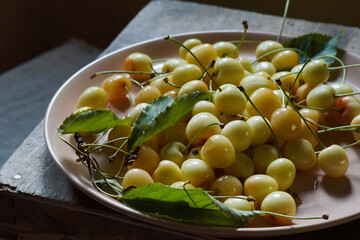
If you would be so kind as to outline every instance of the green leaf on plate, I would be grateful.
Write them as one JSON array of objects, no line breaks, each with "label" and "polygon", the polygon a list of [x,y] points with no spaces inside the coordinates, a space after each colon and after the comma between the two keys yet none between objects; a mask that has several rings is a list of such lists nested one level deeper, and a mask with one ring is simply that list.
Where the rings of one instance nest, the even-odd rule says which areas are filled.
[{"label": "green leaf on plate", "polygon": [[[312,34],[307,34],[290,40],[284,43],[284,47],[292,48],[296,48],[301,50],[305,52],[312,59],[327,55],[336,56],[337,52],[337,46],[339,38],[341,34],[339,34],[333,37],[326,35],[315,33],[310,33]],[[304,63],[307,60],[306,57],[299,53],[300,59],[300,63]],[[333,63],[335,59],[329,58],[323,58],[329,64]]]},{"label": "green leaf on plate", "polygon": [[148,106],[144,109],[135,122],[133,130],[128,140],[127,147],[128,145],[128,152],[130,152],[153,136],[170,126],[180,119],[191,110],[196,103],[201,100],[208,99],[212,96],[212,92],[203,91],[201,92],[197,91],[186,94],[175,100],[174,98],[168,96],[164,97],[160,97],[156,99]]},{"label": "green leaf on plate", "polygon": [[106,179],[106,182],[104,179],[98,172],[93,170],[92,172],[92,176],[96,185],[99,187],[104,191],[108,193],[113,195],[122,196],[121,191],[122,193],[123,189],[121,185],[114,179]]},{"label": "green leaf on plate", "polygon": [[74,133],[79,132],[83,132],[95,134],[105,132],[110,129],[116,126],[121,125],[131,125],[131,119],[129,118],[120,119],[112,110],[102,109],[87,109],[87,110],[76,112],[67,117],[63,122],[57,131],[61,134]]},{"label": "green leaf on plate", "polygon": [[260,211],[242,211],[230,208],[215,199],[208,194],[201,188],[189,189],[186,190],[173,188],[159,183],[154,183],[124,191],[121,200],[123,203],[129,206],[147,214],[172,220],[187,223],[218,227],[241,227],[249,223],[256,217],[264,215],[264,213]]}]

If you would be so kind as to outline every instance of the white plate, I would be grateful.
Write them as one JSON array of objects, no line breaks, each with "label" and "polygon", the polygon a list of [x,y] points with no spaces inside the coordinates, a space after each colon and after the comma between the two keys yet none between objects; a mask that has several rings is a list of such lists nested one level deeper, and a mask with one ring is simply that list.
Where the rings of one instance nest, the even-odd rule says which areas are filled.
[{"label": "white plate", "polygon": [[[106,76],[100,76],[90,80],[90,78],[95,72],[107,70],[122,69],[123,62],[127,55],[134,52],[142,52],[150,55],[153,59],[177,57],[179,47],[174,43],[161,39],[155,39],[124,48],[111,53],[89,64],[80,70],[64,83],[54,96],[47,109],[45,120],[45,138],[47,146],[55,162],[75,186],[88,195],[103,204],[126,215],[142,220],[146,222],[180,231],[217,236],[225,236],[240,237],[249,236],[253,237],[282,235],[309,231],[329,227],[359,218],[360,214],[360,179],[359,173],[360,169],[359,150],[355,148],[347,149],[350,159],[350,168],[345,177],[338,179],[333,179],[326,177],[318,170],[298,173],[292,189],[298,193],[304,203],[297,208],[297,216],[312,216],[326,213],[330,216],[329,220],[293,220],[294,224],[290,226],[270,226],[261,221],[255,221],[248,227],[232,229],[213,228],[161,220],[141,213],[123,205],[119,202],[98,192],[89,182],[87,170],[83,165],[75,161],[76,157],[75,153],[58,138],[57,129],[65,118],[75,110],[78,96],[89,86],[100,85]],[[182,34],[174,36],[178,40],[183,41],[191,37],[199,38],[204,42],[212,43],[222,40],[237,40],[241,39],[241,33],[234,31],[216,31],[214,32],[202,32]],[[356,81],[360,75],[360,68],[348,70],[347,82],[357,89],[359,85]],[[244,44],[240,50],[240,55],[253,59],[256,44]],[[246,39],[257,40],[276,39],[276,35],[264,33],[248,33]],[[360,63],[360,58],[350,53],[341,51],[341,59],[347,64]],[[348,135],[344,135],[342,143],[346,143]],[[327,144],[330,144],[332,137],[327,139]],[[125,115],[129,109],[123,109]],[[283,40],[290,39],[283,36]]]}]

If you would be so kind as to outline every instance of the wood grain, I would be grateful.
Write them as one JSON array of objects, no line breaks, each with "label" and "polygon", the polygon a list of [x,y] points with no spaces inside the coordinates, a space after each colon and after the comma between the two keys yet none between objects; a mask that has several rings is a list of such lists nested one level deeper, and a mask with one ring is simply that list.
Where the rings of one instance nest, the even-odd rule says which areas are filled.
[{"label": "wood grain", "polygon": [[[249,26],[248,32],[266,32],[274,34],[278,34],[282,23],[282,18],[280,17],[252,12],[190,2],[160,0],[150,2],[128,25],[117,37],[103,53],[104,54],[129,45],[150,39],[186,32],[217,30],[243,30],[242,21],[247,19]],[[302,35],[307,33],[316,32],[334,36],[344,30],[338,46],[345,50],[360,54],[360,28],[341,26],[343,25],[318,23],[302,20],[289,18],[286,21],[283,33],[294,37]]]},{"label": "wood grain", "polygon": [[24,239],[38,240],[47,239],[58,240],[62,239],[73,240],[91,239],[104,240],[117,239],[121,240],[132,239],[155,239],[162,240],[169,239],[180,240],[184,239],[199,240],[205,238],[198,236],[189,234],[185,234],[164,228],[160,228],[149,224],[145,224],[140,221],[121,215],[117,213],[96,208],[92,209],[77,205],[76,207],[68,204],[51,201],[41,198],[35,198],[29,203],[28,196],[21,194],[14,195],[14,194],[0,192],[0,199],[6,199],[12,202],[13,207],[3,207],[7,213],[5,213],[7,218],[4,222],[0,217],[0,240],[2,232],[5,239],[17,240]]},{"label": "wood grain", "polygon": [[61,85],[73,74],[89,62],[94,60],[101,51],[98,49],[82,41],[73,39],[43,54],[0,75],[1,94],[0,95],[0,123],[4,136],[9,136],[5,141],[1,141],[0,150],[0,167],[8,159],[15,150],[37,125],[44,115],[48,104],[54,94]]}]

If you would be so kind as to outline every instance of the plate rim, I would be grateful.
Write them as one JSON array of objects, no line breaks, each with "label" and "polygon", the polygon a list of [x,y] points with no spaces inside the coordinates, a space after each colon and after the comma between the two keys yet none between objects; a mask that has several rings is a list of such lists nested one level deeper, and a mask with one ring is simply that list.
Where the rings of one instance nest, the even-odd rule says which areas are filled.
[{"label": "plate rim", "polygon": [[[314,225],[293,225],[283,226],[261,227],[248,228],[244,227],[238,228],[217,228],[178,222],[167,220],[145,214],[126,206],[112,198],[102,194],[93,188],[89,188],[85,185],[76,177],[70,174],[61,163],[56,154],[51,144],[50,135],[48,128],[49,123],[48,120],[51,109],[57,97],[65,86],[75,78],[79,74],[92,65],[96,64],[104,59],[123,51],[163,39],[163,37],[157,37],[138,42],[107,53],[84,66],[67,79],[55,93],[49,103],[46,109],[43,131],[46,146],[53,160],[57,166],[76,188],[80,190],[88,196],[100,203],[114,210],[131,218],[135,218],[144,222],[157,229],[159,229],[158,223],[166,223],[166,229],[193,234],[198,234],[223,237],[253,237],[276,236],[301,233],[335,226],[360,218],[360,212],[355,212],[344,217],[330,222],[325,221]],[[204,31],[193,31],[169,35],[172,37],[183,37],[195,35],[228,34],[243,33],[243,31],[233,30],[208,30]],[[263,36],[278,36],[270,32],[256,31],[247,32],[247,34]],[[351,52],[341,49],[352,57],[359,58],[359,56]],[[280,37],[283,39],[295,38],[292,36],[284,34]],[[186,231],[178,231],[180,226]],[[122,212],[119,209],[119,205],[121,205]]]}]

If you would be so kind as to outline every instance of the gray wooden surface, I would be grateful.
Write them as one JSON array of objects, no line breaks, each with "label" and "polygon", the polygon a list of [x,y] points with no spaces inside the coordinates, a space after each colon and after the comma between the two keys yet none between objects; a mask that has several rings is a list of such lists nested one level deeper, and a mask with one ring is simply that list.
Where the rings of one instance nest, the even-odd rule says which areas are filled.
[{"label": "gray wooden surface", "polygon": [[[103,53],[104,54],[108,53],[116,49],[153,38],[186,32],[213,30],[243,30],[242,21],[247,19],[249,27],[248,32],[255,31],[267,32],[276,34],[279,33],[282,21],[281,17],[251,12],[189,2],[185,2],[170,0],[157,0],[149,3],[127,26],[117,37]],[[345,50],[360,54],[360,29],[334,24],[327,24],[311,22],[297,19],[292,19],[290,15],[286,22],[283,34],[286,34],[294,37],[308,33],[315,32],[326,34],[334,36],[344,29],[344,31],[338,46]]]},{"label": "gray wooden surface", "polygon": [[101,50],[78,40],[73,39],[47,52],[0,75],[0,84],[1,88],[0,101],[0,126],[2,126],[2,132],[3,136],[7,136],[6,140],[3,138],[0,145],[0,166],[2,166],[15,150],[43,118],[47,105],[57,89],[73,74],[90,61],[94,60]]},{"label": "gray wooden surface", "polygon": [[[103,53],[104,54],[125,46],[149,39],[183,32],[207,30],[230,29],[242,30],[241,22],[245,18],[249,23],[249,31],[261,31],[278,33],[282,18],[261,14],[187,2],[171,1],[163,1],[152,1],[140,12],[117,37]],[[49,201],[64,203],[68,206],[85,206],[90,201],[89,207],[95,204],[72,186],[57,168],[53,162],[45,146],[43,138],[43,121],[41,121],[33,131],[4,165],[0,170],[0,190],[17,194],[40,197]],[[311,32],[317,32],[331,35],[335,35],[344,30],[339,44],[340,48],[356,53],[360,55],[360,29],[331,24],[316,23],[290,18],[286,22],[284,33],[293,37]],[[350,237],[353,233],[349,229],[360,232],[352,227],[353,222],[348,225],[346,236]],[[336,228],[332,228],[332,237],[340,237],[340,232]],[[303,234],[293,239],[298,239],[311,236]],[[320,232],[312,236],[321,236]]]}]

